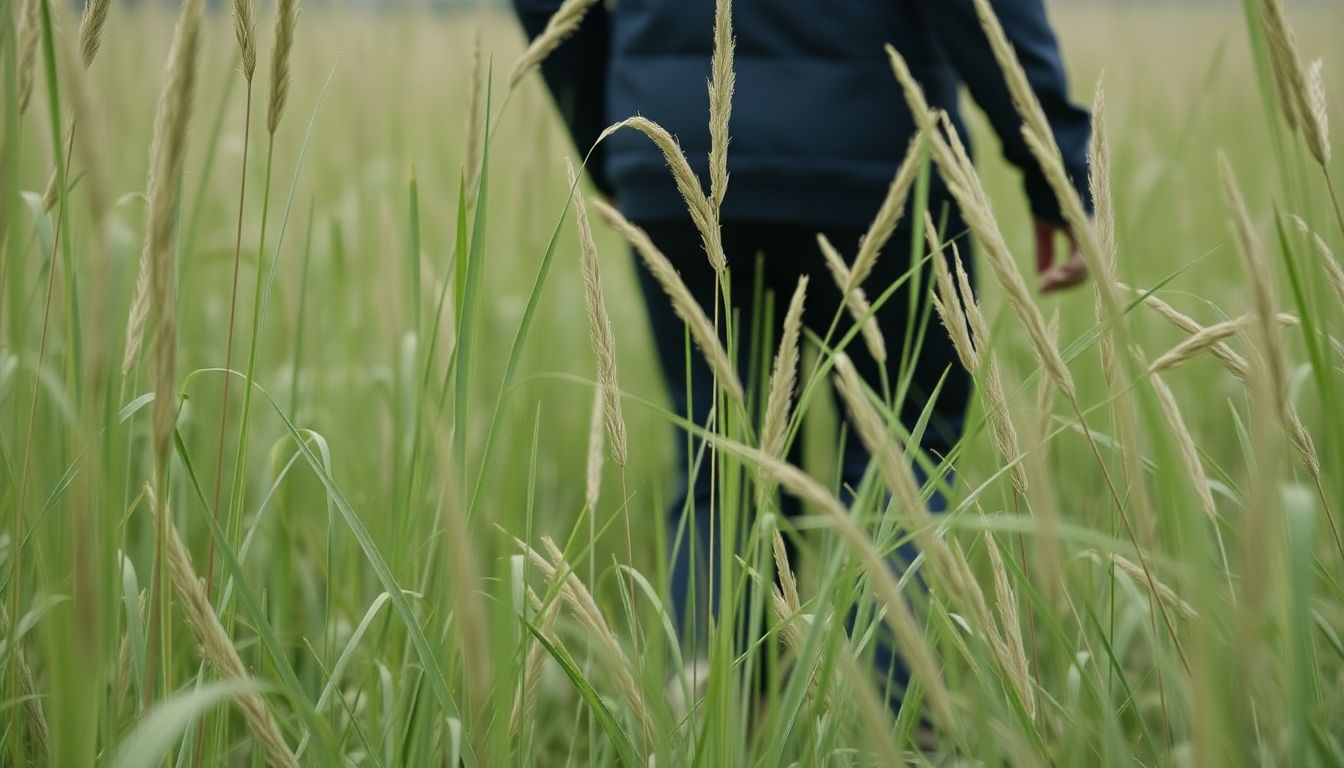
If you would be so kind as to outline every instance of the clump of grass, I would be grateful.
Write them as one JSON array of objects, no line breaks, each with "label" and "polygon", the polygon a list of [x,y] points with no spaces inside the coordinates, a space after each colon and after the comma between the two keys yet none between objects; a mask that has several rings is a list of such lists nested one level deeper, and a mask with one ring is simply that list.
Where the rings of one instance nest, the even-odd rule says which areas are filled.
[{"label": "clump of grass", "polygon": [[[638,349],[619,360],[627,434],[619,504],[634,535],[617,547],[597,512],[610,445],[603,378],[593,392],[548,384],[592,350],[580,333],[528,338],[530,319],[570,321],[577,295],[549,318],[547,268],[597,269],[591,242],[552,235],[507,360],[465,367],[461,338],[499,350],[534,240],[532,191],[551,139],[503,110],[487,136],[482,105],[445,118],[441,100],[396,103],[358,133],[404,168],[426,125],[471,117],[464,162],[418,163],[418,207],[447,210],[463,179],[519,205],[484,230],[485,197],[449,216],[418,219],[411,240],[427,287],[446,273],[439,314],[454,330],[423,346],[377,309],[406,302],[405,286],[361,253],[398,248],[394,198],[378,173],[347,179],[348,146],[319,130],[310,148],[328,166],[312,199],[311,261],[294,284],[273,233],[256,248],[266,293],[305,304],[325,334],[311,357],[282,320],[249,355],[247,389],[304,382],[242,422],[198,369],[232,362],[211,307],[228,292],[214,269],[185,268],[220,248],[172,248],[181,307],[174,330],[177,359],[163,375],[149,272],[141,294],[151,381],[146,387],[90,364],[79,375],[74,345],[38,341],[42,283],[71,285],[68,341],[83,332],[90,357],[105,347],[97,302],[120,307],[118,271],[135,179],[105,177],[106,206],[72,204],[76,184],[93,193],[99,167],[91,158],[50,188],[53,217],[31,216],[28,176],[55,149],[101,152],[128,139],[103,127],[144,129],[152,116],[126,113],[135,97],[84,106],[83,32],[54,47],[61,77],[34,82],[72,137],[36,135],[18,117],[18,35],[0,32],[6,79],[0,194],[0,405],[6,424],[30,414],[31,460],[0,505],[18,509],[5,551],[7,708],[0,763],[91,762],[166,713],[194,723],[187,698],[163,694],[213,675],[284,681],[234,717],[166,736],[183,764],[227,762],[255,745],[263,761],[288,765],[284,702],[305,718],[318,763],[493,765],[502,762],[900,765],[936,722],[943,750],[1012,765],[1227,763],[1331,764],[1338,628],[1329,578],[1341,561],[1312,531],[1336,526],[1338,449],[1328,404],[1339,384],[1338,244],[1316,221],[1268,216],[1264,185],[1248,186],[1233,238],[1259,247],[1234,275],[1206,264],[1170,274],[1207,221],[1197,174],[1180,179],[1181,198],[1151,193],[1180,216],[1123,218],[1143,146],[1167,138],[1163,122],[1134,122],[1108,137],[1100,88],[1090,160],[1099,283],[1125,275],[1191,300],[1189,317],[1151,293],[1121,287],[1123,324],[1101,298],[1039,308],[1045,358],[996,273],[983,293],[968,286],[961,233],[926,231],[934,306],[976,388],[966,437],[943,456],[906,448],[926,425],[897,423],[902,386],[876,392],[837,351],[867,337],[862,328],[817,342],[815,372],[800,375],[806,280],[785,307],[758,303],[760,334],[739,357],[724,326],[749,308],[685,304],[723,370],[762,387],[758,439],[745,411],[699,426],[638,398],[661,383]],[[706,628],[713,677],[692,721],[668,720],[663,666],[682,662],[665,590],[662,455],[644,436],[650,421],[681,425],[700,471],[712,474],[726,617]],[[987,208],[973,237],[1001,241],[1011,267],[1016,230],[1001,218],[942,116],[921,111],[921,156],[901,164],[864,246],[888,259],[899,244],[879,236],[893,212],[928,225],[927,212],[894,202],[902,179],[927,156],[963,202]],[[239,446],[223,541],[245,570],[212,604],[207,559],[192,559],[174,527],[211,513],[209,478],[214,418],[251,433]],[[712,254],[726,191],[731,120],[732,8],[716,3],[709,166],[686,204],[707,213],[701,236]],[[317,17],[314,61],[348,45],[394,39],[408,88],[425,86],[434,62],[465,92],[467,46],[426,58],[415,31],[374,20],[356,29]],[[447,416],[455,376],[491,383],[502,364],[496,452],[472,450],[480,425],[472,395]],[[203,178],[175,207],[199,206],[202,233],[237,228],[223,179],[184,164],[177,177]],[[582,555],[538,544],[556,579],[523,584],[526,556],[502,557],[488,523],[527,540],[589,538]],[[914,671],[902,706],[893,713],[867,656],[888,634]],[[119,48],[118,14],[109,14],[99,76],[127,97],[148,80]],[[625,333],[619,319],[638,314],[622,271],[601,270],[598,330]],[[828,468],[844,439],[871,443],[876,462],[858,486],[841,488]],[[361,78],[338,74],[347,117],[377,100],[382,54]],[[815,431],[833,362],[849,422],[838,441]],[[1211,89],[1187,147],[1227,141],[1216,107],[1233,88]],[[1289,209],[1319,217],[1324,193],[1285,169]],[[1073,379],[1072,413],[1054,413],[1060,387],[1045,362],[1052,347]],[[147,527],[125,509],[147,475],[160,503]],[[802,498],[805,512],[782,532],[770,498],[778,490]],[[232,597],[243,596],[261,651],[238,643]],[[551,656],[589,706],[545,690]],[[1119,527],[1145,503],[1158,515],[1132,547]],[[922,552],[907,574],[892,572],[889,548],[910,538]],[[1147,312],[1181,330],[1172,346],[1141,335]],[[1304,67],[1313,121],[1324,106],[1324,69]],[[902,295],[867,280],[863,318]],[[1123,465],[1119,504],[1099,497],[1100,474]],[[158,554],[160,576],[143,590],[129,564]],[[1266,374],[1270,338],[1287,380],[1277,398]],[[163,431],[168,430],[172,493],[159,488]],[[348,611],[367,602],[373,572],[383,591],[354,628]],[[920,507],[937,484],[951,511],[936,517]],[[1171,616],[1172,639],[1143,626],[1146,612]],[[131,387],[157,390],[174,419],[163,418]],[[197,103],[222,103],[216,125],[227,125],[230,99],[203,90]],[[501,38],[486,15],[476,61]],[[298,64],[286,112],[308,100]],[[1263,272],[1282,288],[1256,297],[1247,283]],[[68,271],[55,244],[91,250]],[[1229,559],[1221,538],[1232,525],[1245,550]],[[491,311],[454,313],[478,289]],[[258,719],[280,737],[269,755],[253,725]],[[1085,422],[1108,410],[1115,425],[1106,437]],[[801,441],[807,468],[787,462],[790,440]],[[450,277],[463,264],[480,271],[471,287]],[[738,646],[743,621],[760,630],[760,642]],[[82,30],[92,26],[104,0],[88,0]],[[32,380],[34,399],[17,404],[16,383]],[[842,286],[857,272],[835,254]],[[202,86],[236,81],[203,69]],[[807,558],[795,571],[784,536]],[[1319,500],[1303,499],[1302,479],[1316,482]],[[1315,375],[1299,383],[1305,346]],[[33,735],[49,719],[48,746]],[[1102,366],[1081,362],[1095,346]]]},{"label": "clump of grass", "polygon": [[[735,455],[761,471],[784,491],[817,508],[860,563],[871,582],[874,593],[885,610],[884,619],[893,632],[914,679],[920,683],[938,724],[953,733],[956,725],[952,697],[940,672],[938,663],[910,606],[889,566],[871,540],[853,520],[848,511],[832,493],[810,476],[795,466],[750,447],[725,438],[715,438],[716,446]],[[837,369],[842,365],[837,357]],[[907,510],[917,515],[917,510]]]}]

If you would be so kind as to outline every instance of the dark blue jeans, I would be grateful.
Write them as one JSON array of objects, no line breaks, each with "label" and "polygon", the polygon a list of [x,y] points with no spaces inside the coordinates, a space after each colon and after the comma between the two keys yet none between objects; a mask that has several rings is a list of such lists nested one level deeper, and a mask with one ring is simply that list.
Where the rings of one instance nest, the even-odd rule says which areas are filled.
[{"label": "dark blue jeans", "polygon": [[[803,324],[823,337],[838,313],[840,320],[833,344],[852,328],[852,319],[844,309],[842,295],[828,271],[816,243],[817,227],[769,222],[729,222],[721,230],[732,270],[731,301],[734,311],[738,369],[750,392],[757,387],[752,375],[768,375],[774,349],[750,349],[754,333],[777,344],[787,306],[801,275],[810,276]],[[936,317],[929,320],[923,343],[907,356],[914,372],[901,370],[901,349],[911,317],[918,323],[928,305],[932,271],[925,267],[920,275],[918,292],[912,296],[908,281],[875,314],[889,347],[886,373],[893,387],[907,374],[913,374],[900,416],[905,427],[913,427],[935,390],[938,394],[920,447],[932,456],[942,455],[960,439],[972,381],[958,361],[950,341]],[[680,480],[668,514],[672,607],[685,643],[695,643],[710,614],[718,616],[720,529],[711,460],[699,441],[676,434],[676,463]],[[637,270],[672,410],[704,427],[714,399],[713,376],[697,351],[686,354],[685,328],[658,285],[640,265]],[[687,222],[640,222],[653,241],[674,263],[694,297],[710,313],[720,290],[696,230]],[[863,288],[873,302],[910,270],[911,232],[903,225],[893,237]],[[842,489],[858,489],[872,458],[856,437],[844,442],[840,468]],[[876,389],[880,380],[879,365],[858,337],[845,349],[861,377]],[[904,688],[905,672],[888,641],[878,639],[875,662],[880,676]],[[835,230],[823,232],[851,260],[863,232]],[[774,311],[768,315],[756,306],[758,253],[761,261],[760,295],[773,295]],[[904,570],[916,553],[907,545],[892,556],[893,569]],[[786,517],[798,514],[798,501],[785,497],[780,504]],[[795,440],[788,459],[797,465],[802,439]],[[771,328],[755,328],[758,318],[772,317]],[[946,229],[955,235],[963,229],[955,219]],[[940,512],[944,500],[936,496],[930,506]]]}]

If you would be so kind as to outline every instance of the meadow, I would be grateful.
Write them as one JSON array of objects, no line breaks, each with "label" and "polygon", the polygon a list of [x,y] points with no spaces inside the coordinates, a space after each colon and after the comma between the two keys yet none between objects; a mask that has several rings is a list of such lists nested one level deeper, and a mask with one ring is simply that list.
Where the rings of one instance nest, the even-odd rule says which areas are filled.
[{"label": "meadow", "polygon": [[[1104,81],[1103,207],[1087,232],[1094,282],[1059,298],[1014,295],[1008,272],[1030,278],[1030,215],[985,123],[972,109],[979,175],[969,173],[941,133],[924,145],[920,173],[963,173],[982,226],[908,245],[920,258],[969,237],[984,262],[974,299],[945,284],[920,326],[930,335],[961,327],[978,384],[966,438],[949,457],[917,457],[934,479],[917,488],[903,460],[916,425],[894,424],[893,391],[847,381],[842,348],[863,338],[749,339],[767,373],[776,348],[800,347],[781,422],[763,414],[779,376],[757,375],[739,402],[725,384],[720,418],[706,428],[668,411],[633,275],[642,266],[582,182],[572,195],[565,162],[581,163],[535,73],[509,84],[526,41],[504,12],[352,11],[267,5],[256,10],[251,69],[227,8],[173,10],[112,2],[104,28],[57,3],[12,0],[0,14],[0,691],[0,765],[707,765],[1344,765],[1344,235],[1340,163],[1328,156],[1328,121],[1344,122],[1338,7],[1289,3],[1296,50],[1276,49],[1275,1],[1051,5],[1080,102]],[[705,442],[701,471],[715,471],[733,551],[721,552],[726,596],[751,593],[696,650],[678,647],[667,611],[666,508],[673,429]],[[596,362],[575,209],[582,202],[592,222],[622,409],[599,396],[614,367]],[[904,708],[891,713],[864,661],[884,626],[893,629],[915,670]],[[869,426],[840,439],[873,441],[878,458],[851,506],[839,503],[834,432],[846,409]],[[709,689],[688,714],[668,701],[691,692],[670,679],[695,654],[710,662]],[[919,579],[895,579],[874,559],[911,538],[920,546]],[[763,438],[807,423],[802,471],[782,464]],[[792,522],[777,515],[779,492],[803,497],[808,513]],[[767,638],[741,649],[730,626],[741,617]],[[785,536],[805,555],[795,569],[774,554]],[[942,488],[951,511],[930,517],[924,500]],[[629,445],[612,451],[618,420]],[[932,728],[939,748],[917,748]]]}]

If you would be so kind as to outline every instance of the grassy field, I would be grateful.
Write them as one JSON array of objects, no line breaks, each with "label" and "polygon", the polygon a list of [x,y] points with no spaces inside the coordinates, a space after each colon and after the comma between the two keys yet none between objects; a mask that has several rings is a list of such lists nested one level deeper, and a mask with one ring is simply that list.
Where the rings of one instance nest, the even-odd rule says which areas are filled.
[{"label": "grassy field", "polygon": [[[843,338],[805,337],[792,425],[809,424],[804,476],[757,452],[766,381],[706,431],[667,411],[625,243],[592,212],[629,436],[629,461],[618,467],[605,450],[566,156],[574,157],[536,75],[507,88],[524,40],[506,16],[304,12],[296,31],[283,110],[272,91],[273,6],[259,10],[252,87],[228,13],[205,13],[196,45],[170,53],[172,15],[114,3],[95,57],[62,6],[15,0],[0,15],[0,619],[0,765],[882,765],[963,759],[978,765],[1344,765],[1344,345],[1344,277],[1327,251],[1344,254],[1340,166],[1318,163],[1303,135],[1317,121],[1299,108],[1296,131],[1284,121],[1258,1],[1176,10],[1158,3],[1054,9],[1079,101],[1105,76],[1116,280],[1023,306],[984,268],[979,287],[989,334],[975,338],[979,387],[966,440],[939,469],[955,469],[948,515],[929,519],[898,461],[912,425],[890,425],[891,398],[862,391],[847,407],[871,414],[886,452],[848,510],[836,501],[833,379]],[[705,437],[723,495],[720,521],[740,543],[723,557],[727,596],[788,570],[772,556],[776,532],[798,543],[797,594],[759,589],[736,611],[768,636],[744,651],[719,627],[706,640],[711,685],[688,717],[669,704],[668,681],[693,652],[676,647],[666,609],[665,506],[674,426]],[[1344,122],[1344,66],[1335,53],[1344,13],[1327,5],[1292,9],[1303,65],[1320,56],[1330,118]],[[978,114],[981,176],[1006,243],[1026,271],[1030,217]],[[890,713],[864,663],[883,624],[894,627],[916,670],[903,710]],[[927,592],[872,566],[872,556],[915,537]],[[144,346],[123,370],[142,259],[146,265]],[[194,100],[173,99],[172,63],[195,51]],[[775,486],[806,498],[809,514],[790,523],[776,516]],[[1058,343],[1043,351],[1027,328],[1058,314]],[[1220,179],[1220,152],[1245,203],[1244,216]],[[939,734],[939,755],[915,750],[927,727]],[[1169,306],[1194,319],[1181,328],[1161,311]],[[1070,380],[1041,364],[1060,353]],[[860,618],[852,639],[842,625],[851,607]],[[927,334],[947,332],[930,311]]]}]

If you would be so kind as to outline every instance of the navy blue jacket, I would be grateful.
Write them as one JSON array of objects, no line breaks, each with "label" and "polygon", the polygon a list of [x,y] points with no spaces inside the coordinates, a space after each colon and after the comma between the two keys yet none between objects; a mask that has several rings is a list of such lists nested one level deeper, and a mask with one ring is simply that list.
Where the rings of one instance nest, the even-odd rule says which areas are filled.
[{"label": "navy blue jacket", "polygon": [[[1026,194],[1036,216],[1061,222],[1058,205],[1022,138],[1019,118],[970,0],[738,0],[733,3],[736,85],[730,129],[729,184],[723,207],[723,220],[769,220],[863,229],[876,212],[916,128],[883,51],[890,42],[905,56],[932,105],[949,111],[959,127],[958,94],[962,82],[992,122],[1008,160],[1023,171]],[[695,170],[706,183],[709,145],[707,85],[713,46],[714,0],[598,0],[578,30],[543,63],[542,72],[581,153],[586,153],[604,127],[638,113],[659,123],[677,137]],[[1049,118],[1070,174],[1088,203],[1086,153],[1090,130],[1088,113],[1071,102],[1058,47],[1041,0],[991,0]],[[597,147],[588,166],[599,188],[615,197],[628,217],[637,222],[683,218],[686,214],[660,153],[644,135],[624,130]],[[512,0],[529,37],[538,35],[562,0]]]}]

